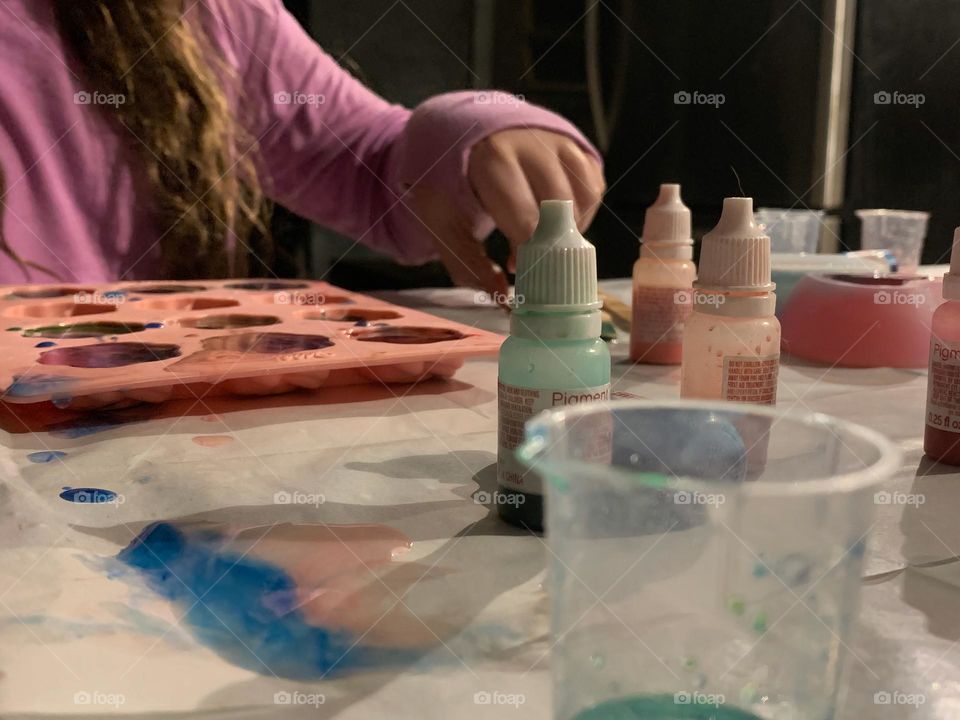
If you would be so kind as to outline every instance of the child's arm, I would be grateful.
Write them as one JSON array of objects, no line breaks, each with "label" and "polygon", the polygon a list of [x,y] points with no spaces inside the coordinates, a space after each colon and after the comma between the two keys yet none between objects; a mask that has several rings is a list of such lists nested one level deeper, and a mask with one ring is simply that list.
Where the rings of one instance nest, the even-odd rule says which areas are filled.
[{"label": "child's arm", "polygon": [[[242,76],[244,111],[252,115],[251,130],[259,142],[265,189],[277,201],[300,214],[411,264],[437,258],[438,243],[443,244],[437,223],[422,219],[421,206],[414,202],[416,192],[440,199],[447,209],[456,209],[458,224],[476,239],[488,234],[496,224],[487,209],[501,216],[512,209],[492,191],[474,193],[470,180],[491,183],[504,176],[496,150],[477,143],[507,128],[534,128],[564,135],[563,141],[589,155],[595,168],[567,167],[572,176],[566,191],[580,200],[582,184],[602,185],[596,151],[570,123],[550,112],[504,94],[461,92],[431,98],[412,111],[381,99],[345,71],[308,36],[277,0],[220,1],[214,12],[226,29],[218,33],[233,51]],[[553,152],[547,133],[531,133],[534,155]],[[524,208],[525,215],[504,231],[514,235],[529,231],[530,208]],[[482,157],[476,168],[468,168],[474,147]],[[526,186],[517,188],[518,196],[535,194]],[[577,181],[592,171],[598,178]],[[483,208],[481,200],[499,207]]]}]

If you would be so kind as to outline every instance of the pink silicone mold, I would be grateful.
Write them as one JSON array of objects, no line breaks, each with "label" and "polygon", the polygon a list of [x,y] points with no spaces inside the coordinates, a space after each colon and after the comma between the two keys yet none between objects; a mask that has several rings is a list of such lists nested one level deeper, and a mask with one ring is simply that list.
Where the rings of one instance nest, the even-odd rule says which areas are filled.
[{"label": "pink silicone mold", "polygon": [[781,316],[783,351],[797,357],[839,367],[861,367],[923,368],[928,364],[932,315],[942,301],[942,280],[938,278],[906,275],[806,275],[795,287]]},{"label": "pink silicone mold", "polygon": [[451,376],[468,357],[497,354],[501,336],[318,282],[264,280],[169,283],[119,283],[101,287],[43,286],[0,288],[0,331],[5,342],[0,364],[0,399],[14,403],[54,402],[58,407],[93,408],[129,400],[155,402],[207,393],[268,394],[297,389],[374,382],[413,382],[432,376]]}]

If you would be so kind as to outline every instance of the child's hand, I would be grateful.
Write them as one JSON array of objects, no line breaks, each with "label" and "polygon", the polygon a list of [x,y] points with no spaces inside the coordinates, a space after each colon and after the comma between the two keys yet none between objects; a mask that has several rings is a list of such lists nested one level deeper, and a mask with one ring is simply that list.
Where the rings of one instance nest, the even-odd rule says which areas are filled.
[{"label": "child's hand", "polygon": [[[584,152],[576,142],[562,134],[540,129],[509,129],[491,135],[472,149],[467,174],[478,199],[511,244],[509,268],[513,272],[517,248],[531,236],[538,221],[540,201],[550,199],[574,200],[579,229],[584,230],[591,223],[600,204],[605,187],[601,166],[594,157]],[[488,258],[482,243],[478,243],[471,233],[467,220],[459,215],[441,193],[420,188],[413,191],[417,213],[439,239],[435,244],[442,260],[455,284],[482,289],[500,298],[508,293],[508,282],[503,270]]]}]

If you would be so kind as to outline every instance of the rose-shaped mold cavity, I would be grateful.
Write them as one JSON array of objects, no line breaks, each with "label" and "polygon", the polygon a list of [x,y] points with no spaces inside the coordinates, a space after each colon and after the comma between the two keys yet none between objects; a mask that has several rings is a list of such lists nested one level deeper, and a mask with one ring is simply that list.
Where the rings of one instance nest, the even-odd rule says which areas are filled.
[{"label": "rose-shaped mold cavity", "polygon": [[3,299],[14,300],[28,300],[32,299],[36,300],[49,299],[72,296],[80,294],[92,294],[94,291],[88,288],[53,286],[48,287],[15,289],[6,294]]},{"label": "rose-shaped mold cavity", "polygon": [[147,326],[139,323],[100,321],[102,322],[85,322],[69,324],[62,324],[24,329],[21,333],[26,337],[36,337],[70,339],[90,338],[134,333],[144,331]]},{"label": "rose-shaped mold cavity", "polygon": [[39,364],[66,366],[80,368],[112,368],[171,359],[181,355],[179,346],[171,344],[156,344],[125,342],[114,342],[64,348],[59,348],[41,353],[38,359]]},{"label": "rose-shaped mold cavity", "polygon": [[11,317],[36,318],[49,318],[70,317],[115,312],[118,307],[114,304],[64,301],[33,304],[18,305],[5,309],[4,314]]},{"label": "rose-shaped mold cavity", "polygon": [[222,315],[211,315],[202,317],[181,319],[177,322],[183,327],[207,330],[220,330],[236,328],[245,328],[274,325],[280,323],[280,318],[275,316],[263,315],[224,314]]},{"label": "rose-shaped mold cavity", "polygon": [[214,351],[234,351],[246,353],[269,354],[283,354],[321,349],[331,347],[334,343],[329,337],[318,335],[308,335],[285,333],[245,333],[235,335],[207,338],[202,341],[203,350]]},{"label": "rose-shaped mold cavity", "polygon": [[251,281],[227,284],[225,287],[229,289],[239,290],[254,291],[291,290],[304,289],[310,287],[307,283],[291,281],[268,281]]},{"label": "rose-shaped mold cavity", "polygon": [[158,297],[141,300],[141,307],[146,308],[179,312],[192,311],[200,311],[240,306],[240,301],[232,299],[199,296],[197,297]]},{"label": "rose-shaped mold cavity", "polygon": [[193,285],[169,284],[150,284],[146,285],[124,288],[125,292],[137,294],[160,295],[195,292],[201,292],[207,289],[205,286]]},{"label": "rose-shaped mold cavity", "polygon": [[387,325],[353,330],[349,334],[352,339],[364,342],[378,342],[396,344],[424,344],[463,339],[466,335],[456,330],[447,328],[400,326],[391,326]]},{"label": "rose-shaped mold cavity", "polygon": [[303,311],[299,314],[303,319],[360,324],[386,320],[393,320],[401,317],[400,313],[390,310],[339,307],[320,310]]}]

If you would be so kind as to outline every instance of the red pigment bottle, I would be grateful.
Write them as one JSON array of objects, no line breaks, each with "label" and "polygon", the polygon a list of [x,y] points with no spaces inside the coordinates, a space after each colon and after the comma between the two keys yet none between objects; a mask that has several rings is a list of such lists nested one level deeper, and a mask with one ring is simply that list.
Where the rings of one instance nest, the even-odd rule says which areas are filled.
[{"label": "red pigment bottle", "polygon": [[942,292],[945,302],[935,311],[932,321],[924,443],[924,451],[930,457],[951,465],[960,465],[960,248],[960,227],[955,232],[951,258],[950,271],[944,276]]}]

